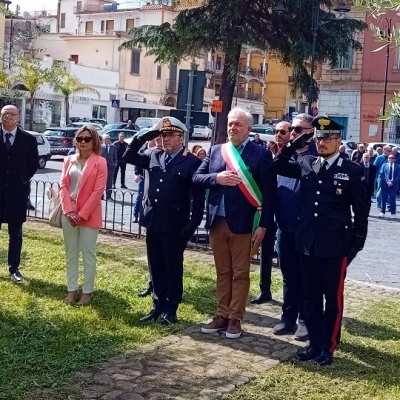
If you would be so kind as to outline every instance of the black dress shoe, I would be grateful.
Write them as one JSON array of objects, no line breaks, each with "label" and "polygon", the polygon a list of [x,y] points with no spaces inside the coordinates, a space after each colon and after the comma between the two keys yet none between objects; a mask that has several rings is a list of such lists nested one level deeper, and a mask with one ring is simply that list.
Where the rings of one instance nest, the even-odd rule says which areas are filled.
[{"label": "black dress shoe", "polygon": [[163,312],[153,309],[146,315],[139,320],[142,322],[156,321],[159,318],[162,313]]},{"label": "black dress shoe", "polygon": [[126,185],[121,185],[121,188],[126,189],[128,189]]},{"label": "black dress shoe", "polygon": [[309,361],[314,359],[320,354],[320,350],[312,347],[313,346],[309,346],[302,349],[301,349],[297,352],[297,356],[300,361]]},{"label": "black dress shoe", "polygon": [[272,297],[271,293],[267,292],[260,292],[260,294],[256,297],[251,300],[251,304],[262,304],[268,302],[272,300]]},{"label": "black dress shoe", "polygon": [[152,286],[149,286],[148,288],[138,293],[138,297],[145,297],[152,294],[153,289]]},{"label": "black dress shoe", "polygon": [[333,360],[333,353],[326,350],[322,350],[319,355],[315,359],[317,363],[321,366],[326,366],[332,364]]},{"label": "black dress shoe", "polygon": [[177,318],[176,314],[164,314],[164,315],[160,323],[161,323],[161,325],[167,326],[175,324],[178,321]]}]

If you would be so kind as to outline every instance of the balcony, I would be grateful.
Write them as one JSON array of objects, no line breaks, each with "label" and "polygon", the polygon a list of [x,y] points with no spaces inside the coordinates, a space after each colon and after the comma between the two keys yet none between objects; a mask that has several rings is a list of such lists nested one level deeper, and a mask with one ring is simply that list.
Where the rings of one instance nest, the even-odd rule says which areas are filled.
[{"label": "balcony", "polygon": [[98,3],[100,4],[81,4],[73,7],[73,13],[75,14],[92,13],[97,13],[101,12],[102,13],[106,12],[106,13],[118,11],[117,4],[115,3],[110,3],[106,5]]},{"label": "balcony", "polygon": [[248,67],[240,65],[239,68],[239,73],[248,77],[249,78],[254,78],[264,82],[266,74],[262,69],[257,69],[252,67]]},{"label": "balcony", "polygon": [[238,90],[240,91],[235,90],[233,96],[236,97],[248,100],[256,101],[261,102],[263,101],[262,95],[260,94],[249,92],[247,92],[243,90]]},{"label": "balcony", "polygon": [[205,63],[205,69],[204,67],[205,72],[214,73],[212,74],[220,73],[218,74],[222,73],[223,69],[223,64],[224,63],[220,62],[209,61]]},{"label": "balcony", "polygon": [[166,84],[166,93],[173,94],[178,92],[178,80],[175,80],[167,79]]}]

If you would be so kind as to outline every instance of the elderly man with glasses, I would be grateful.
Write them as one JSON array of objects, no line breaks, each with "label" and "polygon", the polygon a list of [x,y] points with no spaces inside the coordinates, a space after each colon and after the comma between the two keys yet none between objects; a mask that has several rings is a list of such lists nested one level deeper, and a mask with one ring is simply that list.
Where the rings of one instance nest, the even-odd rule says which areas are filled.
[{"label": "elderly man with glasses", "polygon": [[340,341],[341,324],[343,308],[343,299],[344,283],[347,267],[364,245],[366,239],[370,204],[368,197],[364,174],[361,166],[340,157],[341,131],[344,127],[327,117],[316,117],[312,124],[316,128],[314,140],[317,146],[319,157],[305,156],[301,163],[291,160],[297,149],[302,148],[311,141],[314,133],[309,131],[290,141],[281,151],[274,160],[275,169],[278,174],[301,180],[302,201],[298,226],[295,238],[295,249],[301,253],[300,257],[303,273],[306,308],[306,322],[311,345],[299,351],[298,358],[302,361],[314,360],[321,366],[330,365],[333,360],[333,353]]},{"label": "elderly man with glasses", "polygon": [[[168,116],[161,119],[153,129],[135,136],[123,157],[126,162],[133,164],[148,171],[148,188],[140,219],[141,225],[146,228],[146,238],[148,261],[150,267],[153,285],[153,309],[140,320],[143,322],[156,321],[162,316],[161,325],[169,325],[177,323],[177,309],[182,300],[183,292],[183,254],[187,243],[202,220],[205,202],[205,191],[192,183],[192,177],[201,163],[200,159],[188,151],[183,145],[186,128],[180,121],[173,117]],[[138,152],[143,144],[162,135],[162,148],[156,147],[150,148],[142,153]]]}]

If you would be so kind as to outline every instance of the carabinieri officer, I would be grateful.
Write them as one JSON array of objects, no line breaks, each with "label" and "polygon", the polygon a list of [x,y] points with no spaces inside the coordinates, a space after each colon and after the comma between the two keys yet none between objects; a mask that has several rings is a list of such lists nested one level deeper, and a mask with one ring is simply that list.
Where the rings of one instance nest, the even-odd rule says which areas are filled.
[{"label": "carabinieri officer", "polygon": [[[306,321],[311,345],[298,352],[298,358],[302,361],[315,360],[321,366],[332,364],[333,353],[340,341],[344,284],[347,267],[364,245],[366,239],[370,202],[368,198],[366,185],[362,167],[355,163],[339,157],[339,147],[341,143],[341,125],[326,117],[317,117],[312,121],[315,128],[314,140],[316,143],[319,157],[305,156],[301,165],[290,160],[296,149],[304,147],[311,139],[313,133],[306,133],[296,139],[289,142],[274,159],[274,167],[277,173],[284,176],[301,179],[301,191],[303,198],[298,230],[296,234],[295,247],[301,254],[301,263],[303,272],[306,306]],[[352,210],[355,216],[352,221]]]},{"label": "carabinieri officer", "polygon": [[[149,184],[148,191],[140,218],[141,225],[147,228],[146,235],[147,252],[153,283],[153,298],[154,308],[140,321],[149,321],[156,320],[162,315],[161,325],[169,325],[177,322],[177,308],[182,300],[183,290],[183,254],[187,243],[202,220],[205,203],[205,191],[195,186],[192,182],[192,176],[201,163],[200,159],[189,152],[183,145],[186,128],[178,119],[169,116],[161,119],[153,129],[141,135],[135,135],[123,158],[127,162],[143,168],[149,170]],[[139,150],[146,141],[153,139],[161,135],[164,148],[150,148],[140,155]]]}]

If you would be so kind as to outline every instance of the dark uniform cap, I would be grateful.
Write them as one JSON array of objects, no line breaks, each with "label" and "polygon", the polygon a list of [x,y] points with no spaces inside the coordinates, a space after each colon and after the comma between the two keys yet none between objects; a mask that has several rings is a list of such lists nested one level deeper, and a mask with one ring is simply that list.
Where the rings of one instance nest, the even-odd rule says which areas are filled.
[{"label": "dark uniform cap", "polygon": [[313,119],[312,124],[316,129],[316,131],[314,136],[317,138],[324,138],[334,134],[341,134],[341,130],[345,127],[341,125],[328,117],[320,116],[318,116]]}]

